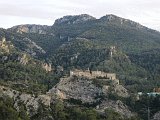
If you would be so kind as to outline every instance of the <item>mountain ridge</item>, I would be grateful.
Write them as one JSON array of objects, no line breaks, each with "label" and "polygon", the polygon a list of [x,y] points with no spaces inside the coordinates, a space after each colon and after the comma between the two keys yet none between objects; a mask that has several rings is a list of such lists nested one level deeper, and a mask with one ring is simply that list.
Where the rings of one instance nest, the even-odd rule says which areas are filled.
[{"label": "mountain ridge", "polygon": [[[107,15],[97,19],[84,13],[83,15],[69,16],[65,16],[57,20],[52,26],[30,25],[21,25],[8,29],[0,29],[0,37],[3,41],[0,41],[0,64],[0,88],[4,95],[8,95],[6,93],[19,93],[13,99],[13,104],[10,105],[12,102],[4,101],[8,98],[0,95],[0,108],[10,111],[15,111],[14,103],[20,100],[22,105],[18,104],[18,108],[22,109],[23,113],[17,110],[17,115],[21,118],[25,117],[24,114],[29,115],[30,110],[38,104],[39,108],[34,116],[28,116],[32,119],[50,119],[52,120],[61,118],[76,119],[77,115],[82,119],[86,118],[90,120],[94,117],[96,119],[108,119],[111,117],[121,118],[124,113],[136,112],[141,118],[146,119],[146,113],[142,113],[142,110],[147,103],[148,95],[146,99],[142,94],[142,97],[137,94],[140,90],[144,93],[152,92],[154,88],[158,88],[160,85],[160,33],[139,24],[133,21],[129,20],[113,15]],[[89,79],[84,77],[81,71],[85,71],[88,70],[85,74],[90,75],[93,71],[98,72],[114,73],[119,82],[117,86],[113,81],[103,81],[105,80],[104,76],[98,76],[98,78]],[[46,92],[51,94],[53,99],[48,99],[54,101],[49,106],[45,106],[36,100],[45,100],[36,97],[42,94],[42,97]],[[151,108],[152,115],[159,111],[158,98],[152,99],[151,97]],[[75,69],[79,69],[82,77],[70,76],[70,71]],[[27,109],[28,107],[22,103],[27,103],[31,109]],[[59,97],[65,98],[65,95],[67,99],[59,99]],[[31,101],[25,100],[26,96]],[[32,102],[36,102],[35,106]],[[6,89],[10,90],[7,92]],[[21,102],[22,97],[23,102]]]},{"label": "mountain ridge", "polygon": [[[30,27],[31,31],[19,33],[17,33],[17,28],[5,30],[1,28],[0,35],[2,37],[6,36],[7,40],[10,40],[16,48],[31,55],[33,57],[51,64],[53,68],[55,73],[59,73],[63,71],[64,74],[67,74],[70,69],[73,68],[88,69],[86,68],[91,67],[95,70],[103,70],[109,72],[115,72],[121,79],[129,88],[134,89],[134,84],[140,84],[141,81],[148,85],[147,81],[148,82],[152,81],[153,83],[146,90],[152,89],[155,82],[157,85],[159,75],[158,68],[155,66],[159,66],[159,53],[157,52],[160,48],[160,33],[151,29],[142,26],[135,22],[113,15],[108,15],[104,16],[99,19],[92,18],[92,16],[90,20],[90,16],[85,14],[85,15],[68,16],[70,17],[72,22],[76,21],[78,18],[78,23],[70,24],[63,23],[59,25],[58,24],[50,26],[44,26],[47,33],[43,34],[39,33],[39,30],[43,30],[43,26],[29,25],[25,25],[25,27]],[[115,53],[111,59],[110,55],[111,47],[115,47],[116,55]],[[138,90],[142,90],[141,89],[143,85],[139,85]],[[32,31],[32,27],[36,29],[35,32]],[[83,21],[83,17],[88,18]],[[79,21],[79,16],[81,20],[82,18],[82,22]],[[147,58],[148,54],[151,57]],[[146,65],[142,64],[146,62]],[[155,53],[156,50],[157,56]],[[146,61],[146,59],[150,61]]]},{"label": "mountain ridge", "polygon": [[[151,29],[145,26],[140,24],[140,23],[132,21],[133,20],[122,18],[124,17],[120,17],[113,14],[106,14],[106,15],[99,18],[96,18],[88,14],[82,14],[78,15],[67,15],[62,17],[55,20],[53,25],[44,25],[30,24],[26,24],[16,25],[10,28],[7,29],[13,31],[15,31],[13,30],[19,27],[31,27],[31,26],[35,27],[35,26],[43,28],[43,26],[45,30],[46,27],[50,27],[56,24],[64,24],[62,23],[69,24],[75,24],[77,19],[77,23],[79,23],[84,22],[97,20],[98,21],[102,21],[106,20],[107,22],[111,22],[115,20],[119,20],[119,23],[122,24],[124,23],[122,22],[127,22],[125,23],[129,22],[131,26],[132,25],[136,27],[149,29]],[[159,32],[160,31],[154,30],[155,31]],[[19,32],[18,30],[17,32]],[[23,32],[22,30],[21,32]]]}]

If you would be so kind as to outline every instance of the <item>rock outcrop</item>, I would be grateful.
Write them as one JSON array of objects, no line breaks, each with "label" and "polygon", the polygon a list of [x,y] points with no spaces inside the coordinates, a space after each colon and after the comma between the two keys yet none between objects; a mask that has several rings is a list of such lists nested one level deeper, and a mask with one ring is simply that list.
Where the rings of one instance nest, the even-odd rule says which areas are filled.
[{"label": "rock outcrop", "polygon": [[155,113],[152,120],[160,120],[160,111],[156,113]]},{"label": "rock outcrop", "polygon": [[44,25],[32,25],[26,24],[28,25],[21,25],[15,26],[11,28],[8,29],[14,32],[21,33],[19,34],[26,33],[34,33],[43,34],[47,34],[47,33],[50,28],[50,26]]},{"label": "rock outcrop", "polygon": [[[113,84],[111,86],[107,84],[103,84],[102,86],[99,86],[95,83],[94,82],[95,80],[90,79],[86,77],[81,76],[72,76],[65,78],[61,78],[60,82],[48,92],[51,94],[55,94],[60,98],[64,99],[68,99],[72,98],[75,99],[80,100],[84,103],[92,103],[97,101],[99,99],[94,99],[99,97],[97,96],[106,95],[108,94],[108,92],[115,93],[119,96],[122,97],[129,97],[128,91],[121,85],[118,84],[113,82]],[[103,79],[97,79],[96,82],[100,81],[105,83],[107,81]],[[112,90],[109,90],[109,88],[112,88]]]},{"label": "rock outcrop", "polygon": [[47,95],[40,95],[36,97],[35,95],[34,95],[23,93],[20,92],[7,87],[1,86],[0,87],[0,96],[6,95],[10,97],[11,98],[13,98],[14,102],[14,106],[17,111],[19,111],[19,104],[24,104],[26,108],[27,112],[30,115],[28,116],[32,116],[35,115],[38,111],[38,107],[39,109],[40,104],[44,104],[44,105],[49,107],[50,105],[51,97]]},{"label": "rock outcrop", "polygon": [[126,89],[121,85],[115,85],[114,90],[114,91],[118,96],[125,97],[123,98],[129,97],[129,93],[128,93],[127,89]]},{"label": "rock outcrop", "polygon": [[28,59],[27,54],[22,54],[22,55],[18,57],[18,60],[21,64],[26,65],[29,61],[29,57]]},{"label": "rock outcrop", "polygon": [[88,81],[86,78],[80,77],[81,78],[75,77],[70,77],[65,79],[61,79],[61,81],[54,87],[49,91],[49,95],[50,94],[56,93],[57,96],[62,99],[68,99],[72,98],[73,99],[80,100],[84,103],[92,103],[97,101],[97,99],[95,99],[98,95],[102,94],[102,89],[98,87],[93,84],[92,85],[92,81]]},{"label": "rock outcrop", "polygon": [[48,72],[52,71],[52,68],[51,63],[42,63],[42,68],[46,70],[46,72]]},{"label": "rock outcrop", "polygon": [[[77,100],[82,102],[82,104],[95,104],[98,106],[96,107],[95,105],[96,110],[101,113],[104,113],[105,109],[109,108],[114,110],[119,113],[125,116],[130,117],[133,115],[132,113],[125,104],[124,104],[119,100],[116,101],[110,100],[107,99],[107,94],[110,92],[109,89],[110,86],[108,85],[99,86],[92,82],[94,81],[90,79],[88,79],[85,77],[69,76],[71,77],[65,78],[61,78],[60,82],[47,93],[52,96],[55,96],[51,98],[57,98],[63,100]],[[113,91],[114,92],[116,91],[121,97],[125,97],[129,95],[128,94],[126,90],[124,90],[125,88],[117,84],[117,85]],[[105,97],[106,96],[105,100],[103,97]]]},{"label": "rock outcrop", "polygon": [[83,15],[77,15],[73,16],[69,15],[71,16],[65,16],[62,18],[56,20],[54,24],[54,25],[65,24],[75,24],[88,21],[90,20],[94,20],[97,19],[91,16],[86,14],[81,14]]},{"label": "rock outcrop", "polygon": [[10,41],[6,41],[6,39],[7,38],[3,37],[0,42],[0,53],[8,53],[14,49],[13,43],[12,45]]},{"label": "rock outcrop", "polygon": [[108,100],[107,95],[109,91],[109,87],[111,87],[107,85],[99,86],[94,83],[93,84],[93,80],[85,78],[86,77],[79,77],[74,76],[66,78],[61,78],[59,83],[51,89],[49,91],[47,94],[44,94],[36,96],[33,94],[34,95],[19,92],[10,88],[2,86],[0,86],[0,95],[6,95],[13,99],[14,101],[14,106],[18,112],[19,110],[19,103],[23,103],[25,105],[27,112],[29,115],[30,116],[37,114],[39,107],[42,104],[49,107],[52,102],[53,104],[56,99],[67,100],[74,100],[81,101],[81,104],[85,105],[86,104],[90,105],[94,105],[95,109],[99,112],[103,114],[105,111],[105,109],[109,108],[114,110],[119,113],[123,115],[123,116],[130,117],[133,115],[132,113],[125,104],[124,104],[119,100],[115,101],[111,100]]},{"label": "rock outcrop", "polygon": [[119,100],[115,101],[109,100],[108,99],[104,100],[100,105],[98,105],[96,109],[97,111],[102,113],[105,112],[106,109],[112,109],[117,112],[120,113],[120,114],[125,116],[129,118],[134,115],[124,103]]},{"label": "rock outcrop", "polygon": [[133,27],[139,29],[149,29],[141,25],[140,24],[130,20],[122,18],[112,14],[107,14],[109,15],[104,16],[99,19],[100,21],[107,24],[108,23],[112,23],[120,25],[130,25],[128,26]]}]

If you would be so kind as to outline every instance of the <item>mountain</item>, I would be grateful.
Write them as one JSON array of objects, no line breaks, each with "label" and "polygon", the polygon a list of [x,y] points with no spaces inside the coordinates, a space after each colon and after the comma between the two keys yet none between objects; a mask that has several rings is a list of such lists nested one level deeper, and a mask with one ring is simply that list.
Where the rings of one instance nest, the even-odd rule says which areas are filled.
[{"label": "mountain", "polygon": [[55,23],[52,27],[53,33],[57,34],[55,35],[60,35],[66,37],[76,38],[77,37],[86,38],[92,40],[101,42],[102,44],[111,45],[115,45],[119,47],[128,52],[132,52],[149,49],[155,48],[159,48],[159,36],[160,36],[159,32],[146,28],[139,24],[132,21],[128,20],[112,15],[107,15],[99,19],[88,21],[77,24],[65,24],[57,26]]},{"label": "mountain", "polygon": [[[17,30],[19,27],[18,25],[16,30],[14,27],[5,31],[9,31],[13,34],[26,37],[20,41],[31,40],[33,43],[35,47],[36,45],[42,55],[38,53],[35,53],[43,59],[51,61],[55,69],[59,66],[62,66],[66,72],[72,68],[76,68],[87,69],[89,66],[93,69],[97,69],[110,72],[115,72],[122,80],[127,86],[128,84],[130,88],[136,84],[142,88],[147,84],[147,81],[152,81],[152,85],[153,84],[159,85],[157,81],[159,77],[159,67],[158,68],[155,66],[159,66],[159,55],[160,56],[158,52],[160,48],[160,33],[157,31],[148,28],[137,23],[133,21],[110,14],[111,15],[106,15],[98,19],[86,14],[70,16],[65,16],[61,18],[56,20],[52,26],[26,25],[21,25],[20,28],[27,28],[32,32],[24,32],[19,34]],[[113,59],[110,59],[111,46],[115,46],[117,52],[113,55]],[[48,32],[45,35],[38,32],[36,32],[40,30],[42,31],[44,30]],[[26,47],[20,47],[21,45],[18,46],[23,49]],[[146,58],[149,54],[150,58]],[[13,40],[13,43],[18,43]],[[150,86],[149,89],[150,89],[154,86]],[[26,49],[22,51],[27,51]],[[157,79],[154,81],[151,80]],[[143,84],[140,83],[143,81]]]},{"label": "mountain", "polygon": [[[66,72],[72,68],[76,68],[87,69],[89,66],[93,69],[97,69],[110,72],[115,72],[120,77],[123,82],[131,88],[136,84],[139,86],[139,90],[148,84],[152,86],[146,88],[153,89],[154,84],[159,85],[157,81],[159,77],[159,67],[158,68],[155,66],[159,66],[159,53],[154,51],[159,51],[160,47],[160,33],[157,31],[148,28],[137,23],[133,21],[110,14],[111,15],[106,15],[98,19],[86,14],[70,16],[65,16],[61,18],[56,20],[52,26],[48,26],[30,25],[22,25],[20,28],[26,27],[32,31],[33,27],[35,31],[44,30],[48,32],[45,34],[41,34],[38,32],[25,32],[18,35],[23,36],[33,42],[42,49],[38,51],[41,51],[42,55],[36,54],[42,58],[51,61],[55,69],[59,66],[63,67]],[[113,60],[110,59],[110,49],[113,45],[116,49],[117,53],[113,55]],[[6,31],[11,31],[11,33],[18,34],[18,33],[14,26]],[[150,58],[146,58],[149,54]],[[151,81],[153,85],[150,84]],[[151,80],[157,79],[154,81]],[[145,55],[145,59],[143,59]]]},{"label": "mountain", "polygon": [[[160,32],[153,30],[133,21],[110,14],[97,19],[87,14],[73,16],[69,15],[56,20],[52,26],[30,25],[20,25],[7,29],[0,29],[0,46],[0,83],[3,93],[2,98],[2,104],[0,104],[0,109],[2,108],[10,111],[10,110],[21,118],[20,113],[15,112],[19,110],[18,106],[14,112],[16,104],[22,104],[21,107],[28,112],[31,119],[57,119],[62,117],[62,119],[78,119],[73,116],[79,115],[79,118],[86,118],[90,120],[93,116],[96,119],[107,119],[116,117],[120,119],[124,119],[124,113],[130,113],[128,117],[135,116],[134,112],[136,112],[139,117],[146,119],[146,112],[143,112],[142,109],[146,103],[147,99],[145,96],[141,97],[137,96],[137,92],[141,91],[145,93],[150,92],[155,88],[160,87],[160,52]],[[86,78],[83,76],[79,77],[75,76],[70,77],[70,70],[76,70],[83,71],[89,70],[90,71],[87,75],[95,71],[98,73],[110,73],[115,74],[121,85],[116,85],[109,81],[105,82],[103,81],[103,77],[91,79]],[[160,99],[151,97],[150,102],[153,108],[151,111],[153,116],[158,111],[157,106],[153,106]],[[51,106],[46,106],[38,100],[43,101],[39,96],[49,96]],[[11,95],[15,89],[16,94],[10,97],[14,104],[10,105],[4,99],[9,99],[3,96],[4,94]],[[33,116],[30,114],[35,105],[40,107],[35,111]],[[13,90],[6,90],[10,92],[5,92],[4,88],[8,89],[12,88]],[[29,100],[25,102],[24,97]],[[32,107],[25,105],[26,103],[32,106]],[[20,95],[19,91],[20,91],[24,94]],[[107,88],[107,92],[103,90]],[[11,106],[9,110],[7,106]]]},{"label": "mountain", "polygon": [[[98,41],[98,43],[104,44],[109,46],[110,45],[114,45],[119,47],[126,52],[136,52],[159,48],[160,44],[159,39],[160,33],[157,31],[148,28],[130,20],[118,17],[119,16],[111,15],[113,14],[104,16],[99,19],[97,19],[91,16],[84,14],[81,15],[71,16],[65,16],[62,18],[55,20],[55,23],[51,26],[28,25],[15,26],[15,27],[8,29],[14,31],[12,32],[16,32],[20,31],[19,29],[23,28],[28,29],[23,33],[33,33],[38,34],[37,36],[44,36],[39,34],[38,30],[39,31],[43,31],[45,33],[47,32],[50,36],[54,36],[56,38],[51,38],[50,42],[54,41],[54,39],[58,39],[60,42],[62,39],[67,41],[68,39],[66,38],[74,39],[78,37],[81,38],[85,38],[93,41]],[[41,40],[39,44],[43,45],[45,40]],[[39,42],[33,35],[35,42]],[[56,43],[58,42],[57,40]]]}]

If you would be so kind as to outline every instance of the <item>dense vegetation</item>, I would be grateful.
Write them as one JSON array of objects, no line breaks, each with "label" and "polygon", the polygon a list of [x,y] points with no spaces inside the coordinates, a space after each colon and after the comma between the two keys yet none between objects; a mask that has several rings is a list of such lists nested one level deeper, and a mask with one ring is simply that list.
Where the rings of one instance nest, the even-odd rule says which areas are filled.
[{"label": "dense vegetation", "polygon": [[81,106],[77,107],[69,107],[69,108],[65,106],[65,104],[59,101],[55,103],[58,103],[52,106],[52,107],[54,111],[53,110],[54,116],[54,118],[58,120],[83,120],[81,119],[88,120],[140,120],[137,118],[132,118],[128,119],[123,117],[119,114],[113,110],[111,109],[106,109],[105,113],[106,114],[102,115],[95,111],[96,110],[92,108],[80,107]]},{"label": "dense vegetation", "polygon": [[20,62],[20,60],[24,54],[18,51],[14,50],[13,49],[10,53],[2,52],[0,54],[0,84],[7,86],[9,86],[14,89],[24,92],[30,93],[34,93],[38,94],[40,93],[44,93],[50,88],[57,83],[59,79],[58,79],[56,74],[55,76],[53,72],[51,72],[49,73],[45,71],[46,70],[42,68],[42,62],[33,58],[30,58],[32,57],[28,55],[24,60],[25,61],[26,59],[27,63],[28,64],[24,64]]},{"label": "dense vegetation", "polygon": [[0,96],[0,112],[1,110],[0,115],[0,119],[3,120],[28,120],[30,119],[26,112],[26,111],[23,105],[19,105],[20,111],[21,112],[16,112],[18,111],[14,108],[13,104],[14,106],[13,102],[14,103],[13,99],[10,98],[6,96]]},{"label": "dense vegetation", "polygon": [[[35,42],[47,51],[45,58],[49,59],[55,67],[59,66],[63,66],[64,70],[68,71],[70,69],[75,68],[86,69],[90,67],[95,70],[102,70],[108,72],[115,72],[123,84],[126,85],[128,89],[135,92],[135,88],[138,91],[151,91],[155,87],[159,87],[159,68],[160,70],[159,53],[158,53],[160,46],[160,33],[156,31],[147,28],[139,24],[132,21],[128,20],[112,15],[108,15],[103,17],[99,19],[92,19],[88,21],[82,22],[77,23],[73,24],[74,20],[77,20],[78,16],[73,17],[69,22],[72,24],[66,24],[68,22],[55,24],[50,28],[47,34],[26,33],[22,34]],[[109,52],[110,50],[110,46],[115,46],[118,53],[111,61],[110,59]]]},{"label": "dense vegetation", "polygon": [[[99,70],[107,72],[112,72],[116,73],[118,79],[120,79],[120,83],[124,85],[131,93],[136,93],[139,91],[148,92],[152,91],[154,87],[160,87],[160,33],[142,26],[135,22],[112,15],[108,16],[105,16],[99,19],[94,19],[87,21],[73,24],[77,18],[72,19],[71,24],[63,23],[55,24],[47,29],[47,27],[44,29],[48,32],[46,34],[32,33],[24,33],[20,34],[13,30],[0,29],[0,38],[4,37],[14,45],[15,49],[10,53],[3,53],[3,51],[0,47],[0,84],[11,87],[22,92],[25,92],[33,94],[39,94],[44,93],[58,82],[60,77],[69,73],[69,70],[74,68],[83,69]],[[48,116],[48,119],[53,118],[57,120],[82,120],[80,119],[89,120],[123,120],[122,116],[112,110],[106,110],[106,115],[101,115],[92,108],[88,108],[83,106],[73,107],[67,107],[64,102],[58,101],[52,105],[50,109],[42,105],[39,110],[38,114],[29,118],[25,112],[25,108],[22,107],[22,113],[16,111],[12,105],[13,100],[6,97],[0,97],[0,112],[0,119],[16,120],[27,119],[42,119]],[[119,98],[115,95],[109,95],[110,99],[120,99],[128,105],[133,112],[137,112],[139,117],[145,120],[147,115],[146,112],[146,106],[149,104],[151,108],[151,116],[158,111],[160,107],[158,103],[160,103],[160,97],[153,97],[149,98],[144,95],[139,101],[135,101],[135,98],[123,99]],[[22,53],[30,54],[30,59],[29,63],[25,65],[20,63],[17,59]],[[40,63],[46,61],[52,63],[53,71],[48,73],[42,68]],[[36,49],[31,47],[35,46],[35,43],[47,52],[42,54],[42,53]],[[110,46],[115,46],[116,50],[111,57],[110,50],[111,52]],[[59,72],[58,69],[59,65],[63,70]],[[31,48],[33,52],[36,52],[36,55],[32,55]],[[140,119],[138,118],[131,118],[131,120]],[[4,60],[7,55],[8,61]],[[28,41],[23,40],[27,37]]]}]

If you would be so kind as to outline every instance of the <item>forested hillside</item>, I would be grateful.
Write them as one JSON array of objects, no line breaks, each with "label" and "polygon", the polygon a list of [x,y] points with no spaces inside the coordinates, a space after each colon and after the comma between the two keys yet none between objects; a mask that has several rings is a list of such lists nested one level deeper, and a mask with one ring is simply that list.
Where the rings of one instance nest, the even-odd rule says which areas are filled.
[{"label": "forested hillside", "polygon": [[[101,99],[108,102],[107,104],[111,105],[119,100],[125,104],[120,104],[120,107],[126,108],[132,112],[135,116],[131,118],[127,118],[125,120],[133,120],[146,119],[146,113],[141,111],[142,107],[146,103],[142,102],[148,99],[153,109],[151,110],[152,116],[160,109],[154,105],[159,101],[159,97],[155,98],[148,98],[146,95],[138,99],[136,95],[139,92],[147,93],[148,92],[152,92],[154,88],[160,88],[160,32],[148,28],[137,23],[136,22],[113,15],[107,15],[98,19],[86,14],[81,15],[71,16],[65,16],[56,20],[52,26],[30,25],[20,25],[7,29],[0,29],[0,85],[8,87],[21,92],[28,96],[33,95],[33,101],[37,101],[36,97],[42,94],[48,93],[49,89],[53,88],[62,82],[62,77],[69,77],[70,70],[79,69],[79,70],[102,71],[108,73],[115,73],[117,78],[120,82],[120,85],[123,86],[130,96],[126,98],[121,97],[116,94],[111,92],[114,89],[109,89],[110,93],[105,96],[99,94],[97,100]],[[44,117],[50,116],[50,119],[62,119],[63,120],[76,119],[75,116],[79,119],[92,120],[100,119],[107,120],[115,119],[120,120],[125,118],[125,117],[118,112],[118,113],[111,109],[106,109],[105,114],[101,114],[97,112],[98,106],[92,106],[92,104],[82,104],[80,99],[73,99],[61,101],[54,101],[54,95],[51,96],[53,100],[50,107],[41,105],[40,112],[35,114],[32,116],[24,112],[25,119],[36,119],[41,117],[45,119],[49,119]],[[8,103],[4,100],[14,101],[18,99],[13,97],[12,99],[6,97],[0,96],[0,108],[12,113],[8,117],[9,120],[12,116],[16,119],[23,119],[22,113],[21,113],[14,108],[14,103]],[[100,90],[109,87],[106,85],[105,87],[103,82],[96,79],[94,83],[90,83],[98,86]],[[62,96],[65,94],[61,91],[57,92]],[[95,105],[99,105],[103,103],[102,100]],[[44,113],[44,116],[43,116],[39,113]],[[111,88],[115,88],[113,84]],[[82,79],[86,80],[86,78],[79,78]],[[66,87],[65,90],[70,89]],[[0,114],[4,117],[5,115]]]},{"label": "forested hillside", "polygon": [[[108,15],[104,16],[99,19],[95,19],[95,18],[88,15],[80,15],[76,16],[64,16],[63,18],[56,20],[52,27],[48,27],[48,31],[44,34],[39,34],[39,32],[29,33],[31,32],[20,33],[24,36],[30,39],[45,50],[46,54],[44,55],[43,59],[51,60],[52,63],[55,68],[58,66],[62,66],[66,71],[72,68],[79,68],[86,69],[91,66],[93,69],[97,69],[110,72],[115,72],[121,78],[125,85],[129,85],[129,87],[135,89],[135,87],[143,88],[147,88],[149,90],[156,86],[159,86],[159,55],[158,51],[160,47],[160,33],[141,25],[138,23],[113,15]],[[118,54],[113,55],[113,59],[110,60],[109,52],[111,46],[115,46]],[[20,34],[14,31],[15,27],[11,31]],[[140,88],[136,90],[141,90]]]}]

